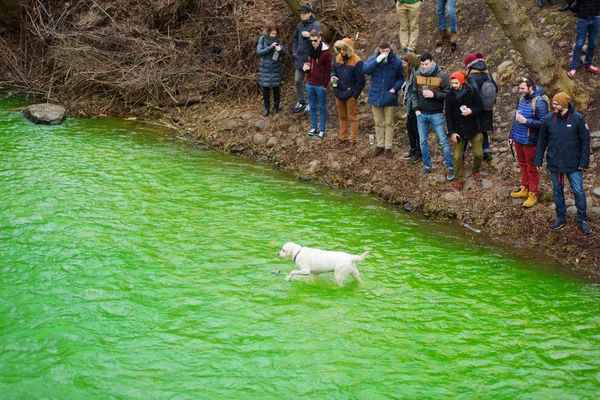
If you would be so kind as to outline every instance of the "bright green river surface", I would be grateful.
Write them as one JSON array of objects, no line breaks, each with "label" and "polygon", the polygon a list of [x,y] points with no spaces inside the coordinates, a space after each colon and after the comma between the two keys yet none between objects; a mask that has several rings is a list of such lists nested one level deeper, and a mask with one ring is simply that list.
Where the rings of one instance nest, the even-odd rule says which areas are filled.
[{"label": "bright green river surface", "polygon": [[[60,126],[39,126],[28,123],[6,102],[0,105],[0,398],[5,399],[450,399],[596,399],[600,397],[600,288],[471,242],[445,224],[422,221],[364,196],[301,183],[267,167],[176,143],[163,135],[125,121],[70,119]],[[284,278],[294,264],[275,255],[286,241],[327,249],[372,253],[359,267],[364,285],[347,278],[344,288],[337,288],[330,273],[318,280],[299,278],[287,283]]]}]

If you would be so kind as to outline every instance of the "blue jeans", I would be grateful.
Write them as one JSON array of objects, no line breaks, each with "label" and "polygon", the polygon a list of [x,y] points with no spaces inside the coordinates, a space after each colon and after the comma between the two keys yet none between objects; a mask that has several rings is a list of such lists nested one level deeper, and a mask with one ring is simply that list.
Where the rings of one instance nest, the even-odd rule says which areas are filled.
[{"label": "blue jeans", "polygon": [[[319,130],[325,132],[326,128],[327,117],[326,96],[326,89],[321,85],[315,85],[308,83],[306,85],[309,107],[310,105],[310,112],[311,128],[315,129],[319,128]],[[320,113],[320,126],[319,123],[319,119],[317,107]]]},{"label": "blue jeans", "polygon": [[573,50],[571,69],[578,70],[582,48],[585,42],[586,36],[588,37],[588,45],[584,62],[584,67],[588,67],[592,64],[592,60],[598,40],[598,38],[600,31],[600,15],[588,20],[584,19],[578,19],[576,27],[576,41]]},{"label": "blue jeans", "polygon": [[438,140],[441,145],[447,168],[453,168],[453,155],[446,133],[444,120],[444,116],[442,113],[434,114],[424,114],[422,113],[417,116],[418,129],[421,152],[424,166],[428,169],[432,167],[431,163],[429,145],[428,139],[429,135],[429,125],[431,124],[437,136]]},{"label": "blue jeans", "polygon": [[564,195],[564,179],[566,174],[572,191],[575,197],[575,203],[577,210],[577,215],[578,221],[587,221],[586,212],[586,198],[583,186],[583,180],[581,171],[572,172],[572,173],[561,174],[551,171],[551,178],[553,186],[553,199],[556,206],[557,219],[566,219],[566,209]]},{"label": "blue jeans", "polygon": [[455,8],[456,4],[456,0],[436,0],[436,10],[438,17],[438,27],[441,31],[446,29],[446,15],[450,16],[450,32],[457,32],[457,20]]}]

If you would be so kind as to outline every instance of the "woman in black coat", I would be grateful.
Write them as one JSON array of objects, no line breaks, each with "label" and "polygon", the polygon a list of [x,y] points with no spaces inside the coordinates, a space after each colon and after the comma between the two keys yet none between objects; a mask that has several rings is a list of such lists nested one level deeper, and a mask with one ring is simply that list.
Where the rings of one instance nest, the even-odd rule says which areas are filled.
[{"label": "woman in black coat", "polygon": [[280,87],[282,79],[282,75],[281,58],[285,53],[284,47],[278,37],[278,29],[275,24],[269,23],[258,41],[256,53],[261,57],[259,68],[259,84],[263,89],[263,96],[265,109],[263,115],[268,117],[270,110],[270,90],[272,87],[274,98],[274,102],[273,115],[277,115],[279,111],[280,97]]},{"label": "woman in black coat", "polygon": [[468,141],[470,141],[473,151],[473,161],[472,172],[476,181],[480,180],[480,170],[483,153],[482,145],[483,143],[483,135],[481,132],[478,116],[483,112],[483,105],[479,93],[468,84],[465,83],[464,75],[459,70],[450,75],[450,82],[452,89],[446,98],[445,107],[446,122],[448,131],[449,138],[453,144],[453,158],[454,162],[455,186],[458,190],[462,190],[462,179],[463,153]]}]

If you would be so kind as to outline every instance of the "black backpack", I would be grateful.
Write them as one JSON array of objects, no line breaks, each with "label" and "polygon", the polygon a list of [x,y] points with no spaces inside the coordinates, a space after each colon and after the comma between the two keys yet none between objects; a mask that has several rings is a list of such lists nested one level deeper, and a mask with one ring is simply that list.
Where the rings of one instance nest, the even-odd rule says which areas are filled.
[{"label": "black backpack", "polygon": [[493,110],[494,105],[496,102],[497,93],[498,89],[493,79],[489,73],[487,73],[488,79],[481,84],[480,90],[480,95],[483,105],[484,111],[489,111]]}]

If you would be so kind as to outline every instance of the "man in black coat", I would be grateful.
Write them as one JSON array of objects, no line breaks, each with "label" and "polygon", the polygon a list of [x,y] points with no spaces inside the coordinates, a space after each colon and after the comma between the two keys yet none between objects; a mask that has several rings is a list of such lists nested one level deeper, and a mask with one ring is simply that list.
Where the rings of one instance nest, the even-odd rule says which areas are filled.
[{"label": "man in black coat", "polygon": [[574,193],[579,228],[585,235],[590,234],[592,230],[587,223],[586,208],[586,198],[583,186],[583,176],[582,171],[589,167],[590,155],[590,137],[589,130],[584,117],[580,113],[576,112],[569,96],[563,91],[554,96],[551,103],[553,110],[545,119],[541,128],[538,140],[534,165],[539,171],[542,165],[544,152],[547,148],[547,167],[550,171],[553,185],[553,197],[556,208],[557,217],[551,228],[555,230],[562,228],[566,222],[566,209],[564,195],[564,177],[568,178],[573,195]]},{"label": "man in black coat", "polygon": [[300,7],[300,12],[301,20],[298,24],[294,34],[293,49],[293,53],[295,73],[295,82],[298,98],[297,102],[292,109],[293,113],[300,112],[304,107],[304,113],[308,115],[309,109],[304,90],[304,65],[308,60],[309,53],[312,46],[310,39],[310,31],[314,29],[322,33],[322,28],[312,13],[312,7],[307,4]]}]

